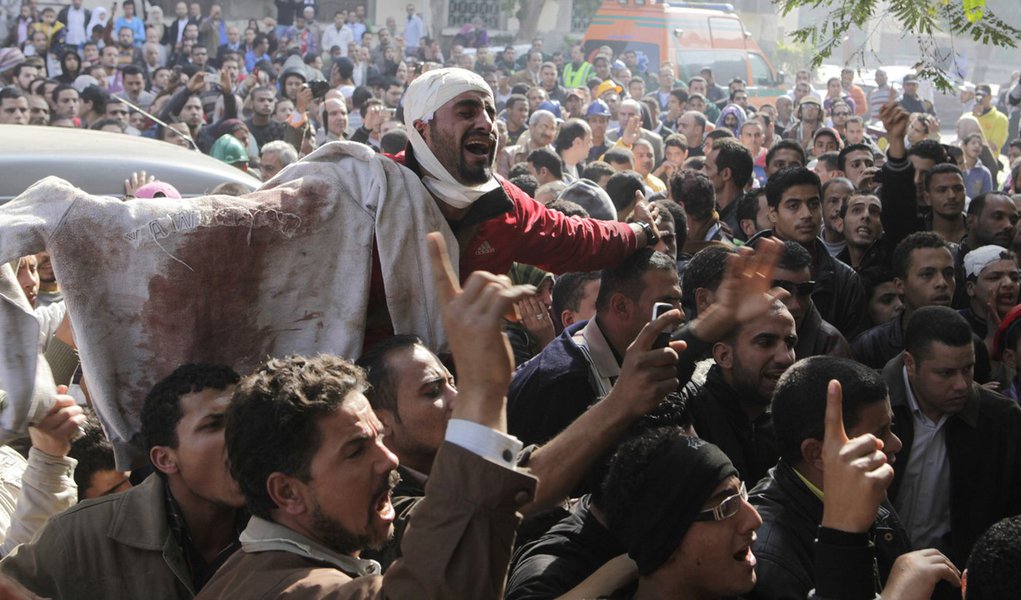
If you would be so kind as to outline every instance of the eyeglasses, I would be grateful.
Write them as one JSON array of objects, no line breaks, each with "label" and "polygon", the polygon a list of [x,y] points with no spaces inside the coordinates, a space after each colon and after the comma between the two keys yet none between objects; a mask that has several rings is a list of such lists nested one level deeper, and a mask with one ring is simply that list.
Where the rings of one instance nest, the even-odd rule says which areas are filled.
[{"label": "eyeglasses", "polygon": [[746,488],[745,483],[741,482],[737,494],[728,497],[723,500],[715,507],[701,511],[694,519],[696,521],[722,521],[735,515],[740,511],[742,504],[748,500],[748,494]]},{"label": "eyeglasses", "polygon": [[814,291],[815,281],[809,281],[801,283],[796,283],[785,280],[774,280],[772,283],[772,287],[779,287],[794,295],[801,296],[810,296]]},{"label": "eyeglasses", "polygon": [[831,114],[833,115],[831,116],[840,117],[846,117],[850,116],[850,112],[836,112]]}]

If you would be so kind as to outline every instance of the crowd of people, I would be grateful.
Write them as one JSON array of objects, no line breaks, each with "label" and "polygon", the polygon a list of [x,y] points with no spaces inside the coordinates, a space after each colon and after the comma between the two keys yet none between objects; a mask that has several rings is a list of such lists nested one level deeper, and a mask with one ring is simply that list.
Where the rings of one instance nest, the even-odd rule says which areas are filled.
[{"label": "crowd of people", "polygon": [[878,70],[872,90],[849,68],[817,91],[809,71],[799,72],[791,93],[755,105],[743,81],[716,82],[709,66],[684,82],[674,64],[603,46],[586,55],[580,43],[548,54],[538,38],[525,53],[491,47],[481,19],[464,26],[446,48],[430,37],[413,3],[403,24],[373,25],[362,6],[326,18],[312,1],[277,0],[278,17],[240,27],[223,20],[221,6],[178,3],[171,19],[154,6],[86,10],[76,0],[59,11],[25,3],[0,58],[0,123],[89,128],[153,138],[212,155],[266,181],[251,196],[187,198],[142,174],[125,183],[130,209],[48,179],[0,209],[0,280],[6,287],[0,317],[8,341],[0,356],[1,424],[9,443],[0,449],[0,598],[836,598],[1009,598],[1021,581],[1021,305],[1019,299],[1021,140],[1015,139],[1021,83],[962,87],[956,143],[940,140],[940,121],[911,74],[897,88]]}]

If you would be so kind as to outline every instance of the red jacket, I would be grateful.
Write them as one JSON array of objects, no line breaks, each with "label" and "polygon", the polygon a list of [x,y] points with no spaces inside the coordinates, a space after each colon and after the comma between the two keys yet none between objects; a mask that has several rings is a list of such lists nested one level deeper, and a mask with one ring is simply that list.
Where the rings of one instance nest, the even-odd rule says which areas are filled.
[{"label": "red jacket", "polygon": [[[503,188],[480,197],[462,221],[451,226],[460,240],[469,227],[477,226],[469,241],[460,243],[460,277],[463,282],[473,271],[482,270],[497,274],[506,274],[513,262],[529,264],[554,273],[589,271],[615,266],[639,248],[639,239],[626,223],[573,218],[547,208],[499,175],[495,175]],[[417,173],[419,169],[414,157],[403,152],[391,158]]]}]

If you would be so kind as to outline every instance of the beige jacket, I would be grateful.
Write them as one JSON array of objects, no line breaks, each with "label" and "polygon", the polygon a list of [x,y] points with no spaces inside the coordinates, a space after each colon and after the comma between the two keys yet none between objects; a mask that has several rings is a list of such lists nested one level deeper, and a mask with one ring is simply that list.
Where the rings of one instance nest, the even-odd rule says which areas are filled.
[{"label": "beige jacket", "polygon": [[482,600],[502,598],[517,525],[521,521],[517,510],[532,498],[537,480],[528,474],[500,466],[452,443],[442,444],[426,486],[426,496],[415,509],[402,541],[403,556],[382,576],[377,563],[339,554],[281,525],[253,517],[241,538],[243,549],[230,558],[203,589],[196,600],[257,599],[406,599],[425,600],[435,598]]},{"label": "beige jacket", "polygon": [[84,502],[52,518],[31,543],[20,545],[0,563],[0,573],[17,581],[36,594],[56,600],[138,599],[155,600],[191,599],[194,595],[190,573],[182,552],[167,525],[163,479],[154,473],[139,486],[124,493]]}]

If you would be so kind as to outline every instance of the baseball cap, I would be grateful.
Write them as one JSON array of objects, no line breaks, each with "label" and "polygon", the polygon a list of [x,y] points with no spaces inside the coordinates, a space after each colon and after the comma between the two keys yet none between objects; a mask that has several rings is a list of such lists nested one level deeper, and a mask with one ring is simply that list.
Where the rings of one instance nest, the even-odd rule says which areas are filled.
[{"label": "baseball cap", "polygon": [[813,104],[821,108],[822,107],[822,103],[818,98],[810,94],[805,96],[799,100],[797,105],[800,107],[805,104]]},{"label": "baseball cap", "polygon": [[986,84],[980,84],[975,87],[975,92],[977,96],[988,96],[992,94],[990,85]]},{"label": "baseball cap", "polygon": [[965,82],[959,87],[959,91],[963,92],[974,93],[976,92],[976,88],[975,84]]},{"label": "baseball cap", "polygon": [[586,117],[597,116],[610,118],[612,116],[608,106],[605,102],[599,99],[596,99],[590,103],[586,112]]},{"label": "baseball cap", "polygon": [[584,95],[576,88],[568,88],[565,95],[565,99],[573,97],[576,97],[580,99],[584,99]]},{"label": "baseball cap", "polygon": [[535,110],[546,110],[553,114],[556,119],[561,121],[563,120],[561,108],[559,101],[553,100],[547,100],[540,103]]},{"label": "baseball cap", "polygon": [[154,181],[138,188],[135,192],[135,198],[151,198],[164,197],[172,199],[181,199],[182,197],[180,193],[175,187],[168,183],[160,181]]},{"label": "baseball cap", "polygon": [[614,91],[619,94],[623,91],[622,87],[612,80],[606,80],[599,84],[594,91],[594,96],[598,98],[608,91]]},{"label": "baseball cap", "polygon": [[1003,259],[1007,250],[1001,246],[993,245],[987,245],[978,248],[967,253],[963,260],[966,276],[967,278],[978,277],[985,268],[992,263]]},{"label": "baseball cap", "polygon": [[918,81],[917,77],[913,74],[905,74],[902,80],[902,83],[917,83]]}]

